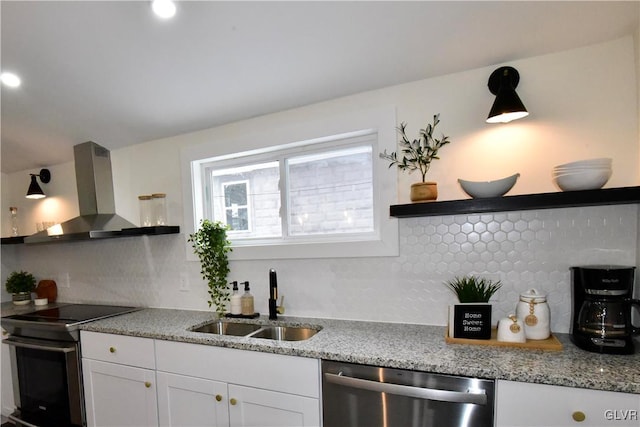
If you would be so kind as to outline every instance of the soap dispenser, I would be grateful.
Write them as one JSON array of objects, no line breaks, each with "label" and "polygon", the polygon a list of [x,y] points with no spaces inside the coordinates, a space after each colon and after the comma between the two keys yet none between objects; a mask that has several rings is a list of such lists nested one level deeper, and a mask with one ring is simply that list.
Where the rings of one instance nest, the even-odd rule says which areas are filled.
[{"label": "soap dispenser", "polygon": [[237,280],[232,282],[233,288],[233,292],[230,298],[230,314],[235,315],[242,315],[242,309],[241,296],[238,291],[238,284]]},{"label": "soap dispenser", "polygon": [[241,314],[246,316],[253,315],[255,311],[254,310],[254,298],[250,291],[249,281],[245,281],[244,284],[244,293],[241,297]]}]

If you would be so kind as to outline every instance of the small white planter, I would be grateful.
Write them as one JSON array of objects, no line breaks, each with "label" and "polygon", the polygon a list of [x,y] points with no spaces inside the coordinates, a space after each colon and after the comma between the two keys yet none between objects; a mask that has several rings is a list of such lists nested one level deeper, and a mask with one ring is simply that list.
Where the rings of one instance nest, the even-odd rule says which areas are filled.
[{"label": "small white planter", "polygon": [[26,305],[30,303],[31,301],[31,293],[29,292],[23,292],[19,293],[16,293],[12,294],[12,300],[14,305]]}]

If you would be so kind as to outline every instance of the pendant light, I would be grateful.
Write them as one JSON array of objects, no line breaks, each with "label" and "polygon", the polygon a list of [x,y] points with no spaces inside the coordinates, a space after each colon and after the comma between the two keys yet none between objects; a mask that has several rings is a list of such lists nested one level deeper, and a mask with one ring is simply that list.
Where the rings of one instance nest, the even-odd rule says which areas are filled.
[{"label": "pendant light", "polygon": [[37,181],[37,177],[39,177],[41,182],[46,184],[50,182],[51,178],[51,172],[47,169],[41,169],[39,174],[30,174],[31,180],[26,196],[26,198],[33,199],[38,199],[46,197],[45,193],[43,191]]},{"label": "pendant light", "polygon": [[489,89],[492,94],[496,95],[493,105],[486,121],[488,123],[505,123],[528,116],[529,114],[515,90],[519,82],[519,73],[515,68],[506,66],[497,69],[492,73],[489,79],[488,84]]}]

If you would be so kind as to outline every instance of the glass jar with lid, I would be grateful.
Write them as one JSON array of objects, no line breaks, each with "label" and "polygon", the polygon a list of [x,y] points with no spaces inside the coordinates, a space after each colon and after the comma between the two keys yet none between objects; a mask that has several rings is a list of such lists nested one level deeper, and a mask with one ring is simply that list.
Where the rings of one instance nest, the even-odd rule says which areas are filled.
[{"label": "glass jar with lid", "polygon": [[153,217],[152,195],[138,195],[139,202],[140,224],[141,227],[149,227],[155,225],[154,216]]},{"label": "glass jar with lid", "polygon": [[153,218],[155,225],[162,226],[167,225],[167,218],[166,197],[166,193],[155,193],[151,195],[152,199]]}]

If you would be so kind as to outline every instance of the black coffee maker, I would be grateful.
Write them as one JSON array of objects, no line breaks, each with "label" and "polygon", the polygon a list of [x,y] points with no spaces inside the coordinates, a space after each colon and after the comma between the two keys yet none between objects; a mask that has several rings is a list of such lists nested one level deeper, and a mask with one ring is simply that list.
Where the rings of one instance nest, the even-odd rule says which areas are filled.
[{"label": "black coffee maker", "polygon": [[594,265],[590,266],[572,267],[572,318],[571,339],[574,344],[583,349],[594,352],[612,354],[631,354],[635,352],[633,336],[640,334],[640,328],[633,325],[631,318],[632,306],[640,308],[640,300],[632,299],[634,282],[635,267]]}]

